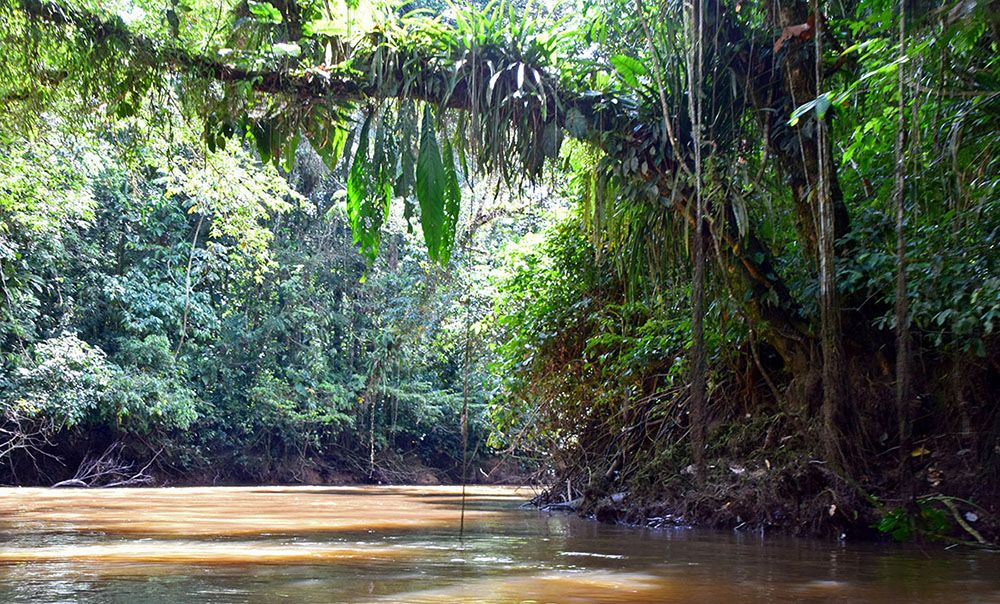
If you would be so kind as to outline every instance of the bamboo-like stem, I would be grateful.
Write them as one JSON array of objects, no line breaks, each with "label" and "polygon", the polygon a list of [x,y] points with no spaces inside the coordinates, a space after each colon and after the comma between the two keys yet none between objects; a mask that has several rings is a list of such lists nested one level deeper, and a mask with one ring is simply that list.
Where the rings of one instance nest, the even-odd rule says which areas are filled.
[{"label": "bamboo-like stem", "polygon": [[895,300],[896,340],[896,395],[901,462],[901,468],[909,466],[911,434],[911,401],[910,353],[906,267],[905,200],[905,178],[906,174],[905,157],[906,126],[905,105],[905,84],[906,78],[904,57],[906,53],[906,0],[899,0],[899,48],[900,60],[897,70],[898,115],[895,148],[895,174],[893,194],[895,209],[896,251],[897,266]]},{"label": "bamboo-like stem", "polygon": [[706,370],[704,328],[705,305],[704,298],[705,264],[704,217],[704,205],[702,183],[701,119],[702,107],[700,91],[703,77],[703,53],[702,30],[704,16],[702,0],[693,0],[685,6],[689,9],[688,28],[688,106],[691,123],[694,152],[695,216],[693,232],[694,260],[691,301],[692,307],[692,341],[690,407],[691,442],[696,481],[703,486],[706,478],[706,466],[704,458],[706,435]]},{"label": "bamboo-like stem", "polygon": [[193,265],[193,258],[195,253],[200,231],[205,217],[205,213],[201,213],[198,220],[192,240],[185,275],[185,296],[182,316],[181,331],[175,351],[175,356],[179,354],[186,338],[186,332],[188,323],[190,302],[191,287],[191,276]]},{"label": "bamboo-like stem", "polygon": [[466,315],[465,336],[463,394],[461,418],[462,454],[461,482],[462,488],[460,524],[460,537],[464,535],[464,524],[466,505],[466,493],[468,458],[468,409],[469,387],[469,370],[471,353],[471,290],[467,295],[465,306]]}]

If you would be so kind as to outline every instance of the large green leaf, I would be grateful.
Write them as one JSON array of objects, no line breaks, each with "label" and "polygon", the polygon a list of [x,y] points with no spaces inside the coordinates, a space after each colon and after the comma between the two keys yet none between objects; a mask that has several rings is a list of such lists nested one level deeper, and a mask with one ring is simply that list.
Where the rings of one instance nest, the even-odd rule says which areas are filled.
[{"label": "large green leaf", "polygon": [[459,184],[455,158],[452,146],[449,140],[445,137],[444,144],[443,164],[445,181],[443,205],[444,209],[444,220],[442,238],[440,246],[440,255],[442,264],[448,264],[455,241],[456,232],[461,204],[461,190]]},{"label": "large green leaf", "polygon": [[357,148],[347,181],[347,213],[349,221],[356,243],[359,236],[362,210],[365,199],[368,195],[368,176],[369,168],[368,155],[370,120],[370,115],[365,121],[362,127]]},{"label": "large green leaf", "polygon": [[248,0],[248,6],[249,10],[256,20],[262,23],[273,24],[279,24],[283,21],[283,17],[280,11],[268,2],[259,2],[252,0]]},{"label": "large green leaf", "polygon": [[352,231],[353,239],[369,262],[374,261],[377,255],[380,241],[381,227],[384,221],[391,191],[388,186],[381,186],[376,177],[377,168],[368,157],[372,115],[368,115],[360,132],[358,145],[347,182],[347,216]]},{"label": "large green leaf", "polygon": [[445,201],[446,178],[444,166],[436,136],[433,116],[429,106],[425,106],[421,129],[420,143],[416,167],[416,194],[420,207],[420,219],[429,256],[433,261],[441,261],[442,242],[446,232]]},{"label": "large green leaf", "polygon": [[624,82],[634,88],[639,85],[638,77],[646,75],[647,71],[642,62],[635,58],[627,55],[615,55],[610,58],[610,61]]},{"label": "large green leaf", "polygon": [[275,149],[278,145],[278,140],[280,137],[274,122],[268,119],[261,119],[251,122],[250,127],[250,132],[253,138],[262,163],[270,163],[275,156]]},{"label": "large green leaf", "polygon": [[329,169],[333,171],[342,155],[348,135],[348,129],[346,128],[323,108],[314,108],[306,134],[311,145]]},{"label": "large green leaf", "polygon": [[399,165],[399,170],[394,183],[394,195],[403,199],[404,205],[404,217],[408,231],[412,233],[412,221],[416,214],[414,202],[412,196],[415,184],[415,177],[416,157],[414,151],[415,136],[418,125],[415,107],[412,100],[406,100],[401,103],[397,114],[396,129],[396,137],[398,145]]}]

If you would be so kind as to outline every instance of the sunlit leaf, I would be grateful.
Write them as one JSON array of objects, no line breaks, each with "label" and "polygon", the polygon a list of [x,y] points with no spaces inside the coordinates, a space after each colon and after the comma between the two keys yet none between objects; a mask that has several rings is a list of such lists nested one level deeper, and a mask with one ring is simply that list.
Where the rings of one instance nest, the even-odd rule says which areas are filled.
[{"label": "sunlit leaf", "polygon": [[272,49],[275,55],[285,57],[298,57],[301,53],[301,49],[299,45],[294,43],[277,43],[272,45]]},{"label": "sunlit leaf", "polygon": [[380,231],[385,216],[382,209],[383,197],[382,193],[373,181],[372,172],[373,167],[368,157],[371,121],[370,113],[364,123],[360,132],[358,145],[347,182],[347,214],[354,240],[370,263],[377,256],[380,240]]},{"label": "sunlit leaf", "polygon": [[610,61],[623,81],[631,87],[637,87],[639,83],[637,77],[646,75],[647,71],[644,65],[636,58],[624,55],[611,56]]},{"label": "sunlit leaf", "polygon": [[260,23],[279,24],[283,21],[282,13],[271,4],[267,2],[260,2],[253,0],[248,0],[248,6],[249,10]]}]

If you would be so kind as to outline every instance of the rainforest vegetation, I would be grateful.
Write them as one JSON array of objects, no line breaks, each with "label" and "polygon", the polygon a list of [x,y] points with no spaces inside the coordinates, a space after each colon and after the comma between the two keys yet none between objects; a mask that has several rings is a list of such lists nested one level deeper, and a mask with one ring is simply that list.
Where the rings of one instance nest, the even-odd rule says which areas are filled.
[{"label": "rainforest vegetation", "polygon": [[0,0],[0,481],[11,484],[259,483],[263,482],[536,480],[552,487],[539,503],[562,503],[603,520],[761,527],[824,535],[882,533],[983,543],[996,539],[1000,501],[1000,197],[1000,13],[986,0],[568,0],[560,3],[331,0]]}]

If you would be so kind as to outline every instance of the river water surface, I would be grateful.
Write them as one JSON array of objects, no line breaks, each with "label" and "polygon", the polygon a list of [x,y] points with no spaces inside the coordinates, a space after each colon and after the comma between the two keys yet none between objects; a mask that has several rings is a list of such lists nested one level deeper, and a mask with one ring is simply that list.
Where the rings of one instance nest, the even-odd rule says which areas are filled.
[{"label": "river water surface", "polygon": [[682,529],[646,530],[617,527],[517,507],[534,493],[514,488],[469,488],[464,537],[459,537],[460,489],[453,487],[250,487],[94,490],[0,489],[0,602],[165,603],[508,602],[769,602],[1000,602],[1000,555],[966,550],[823,542]]}]

